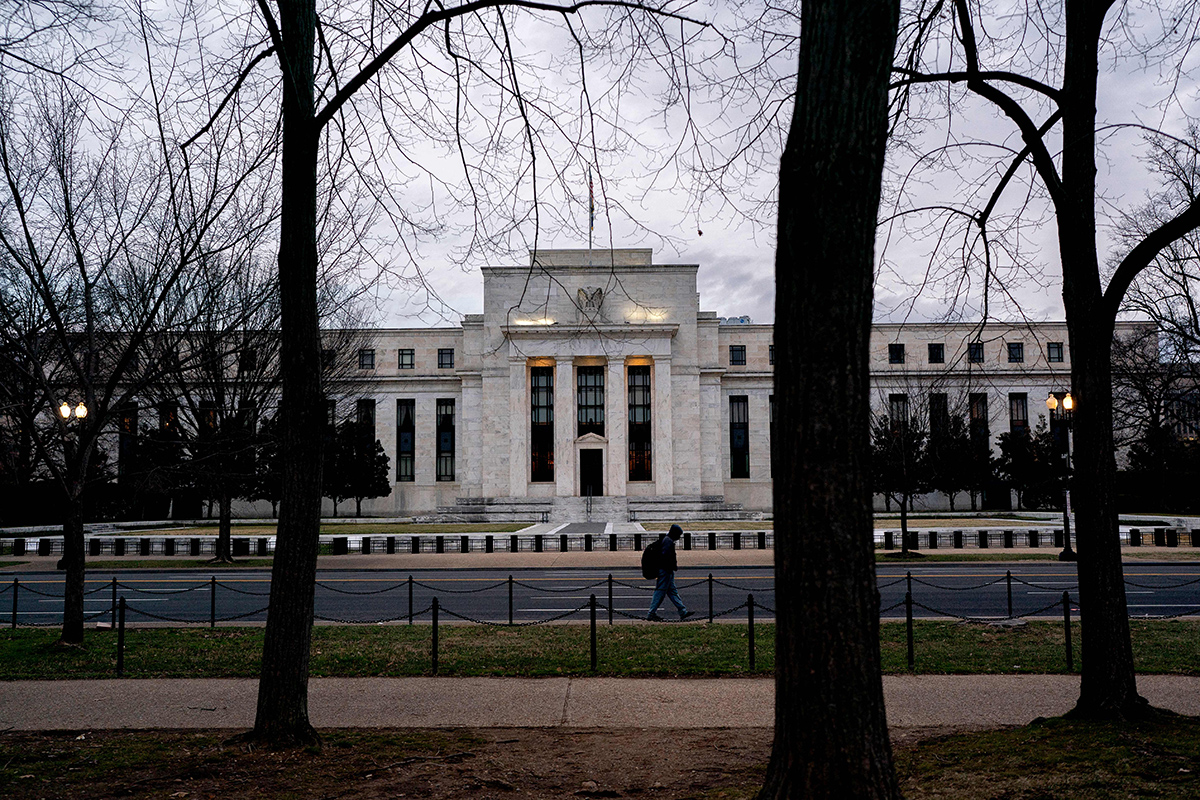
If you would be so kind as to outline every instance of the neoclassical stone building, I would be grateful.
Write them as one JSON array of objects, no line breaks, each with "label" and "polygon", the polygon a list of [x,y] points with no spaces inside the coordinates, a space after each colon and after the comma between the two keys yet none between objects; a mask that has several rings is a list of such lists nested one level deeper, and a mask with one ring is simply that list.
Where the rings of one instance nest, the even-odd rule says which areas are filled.
[{"label": "neoclassical stone building", "polygon": [[[578,519],[590,495],[593,514],[608,520],[771,510],[772,328],[702,310],[697,288],[697,265],[655,264],[649,248],[606,251],[541,250],[526,265],[484,267],[484,313],[465,316],[460,328],[387,329],[376,332],[373,346],[357,353],[362,395],[335,413],[371,422],[390,459],[395,481],[391,495],[363,504],[372,515],[405,516],[441,511],[466,516]],[[876,324],[871,337],[871,370],[876,410],[913,414],[962,413],[993,442],[1000,432],[1036,423],[1049,392],[1068,390],[1070,365],[1065,323],[1007,324]]]}]

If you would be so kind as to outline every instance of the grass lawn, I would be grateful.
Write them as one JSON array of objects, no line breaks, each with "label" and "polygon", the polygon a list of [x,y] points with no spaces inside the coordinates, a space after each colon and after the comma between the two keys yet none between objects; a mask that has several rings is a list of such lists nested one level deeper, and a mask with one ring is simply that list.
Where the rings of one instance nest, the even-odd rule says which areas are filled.
[{"label": "grass lawn", "polygon": [[[774,665],[774,624],[756,624],[755,670],[749,669],[747,629],[744,624],[697,625],[598,625],[598,674],[619,677],[654,676],[722,676],[771,675]],[[443,625],[439,631],[439,674],[450,676],[502,676],[535,677],[591,674],[588,626],[567,624],[520,628]],[[1061,622],[1033,622],[1013,628],[919,620],[913,628],[917,672],[934,674],[1038,674],[1066,672]],[[188,628],[129,628],[126,632],[126,677],[257,677],[264,628],[256,627]],[[424,675],[430,672],[431,627],[427,624],[374,626],[318,626],[313,633],[311,674],[315,676],[359,677]],[[56,629],[19,629],[0,632],[0,680],[102,678],[114,675],[116,634],[108,630],[89,630],[83,648],[56,648]],[[1134,650],[1140,672],[1200,675],[1200,621],[1132,622]],[[882,624],[881,645],[884,672],[906,673],[906,637],[903,623]],[[1080,664],[1078,624],[1073,629],[1075,666]]]}]

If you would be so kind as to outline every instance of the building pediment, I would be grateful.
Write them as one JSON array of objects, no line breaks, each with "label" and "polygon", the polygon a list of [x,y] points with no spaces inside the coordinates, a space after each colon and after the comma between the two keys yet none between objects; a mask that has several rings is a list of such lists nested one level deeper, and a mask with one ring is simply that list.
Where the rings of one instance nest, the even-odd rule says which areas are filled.
[{"label": "building pediment", "polygon": [[608,441],[606,437],[593,433],[588,433],[575,439],[577,445],[585,445],[589,444],[600,445],[607,445]]}]

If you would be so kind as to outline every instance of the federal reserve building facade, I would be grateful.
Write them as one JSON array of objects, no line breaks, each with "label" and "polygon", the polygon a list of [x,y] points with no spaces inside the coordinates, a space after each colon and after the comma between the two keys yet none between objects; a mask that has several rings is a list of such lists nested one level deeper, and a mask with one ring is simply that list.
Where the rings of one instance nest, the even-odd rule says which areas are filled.
[{"label": "federal reserve building facade", "polygon": [[[773,422],[773,327],[706,311],[697,290],[698,264],[656,264],[650,249],[540,250],[526,264],[483,267],[483,313],[465,315],[459,327],[381,329],[358,354],[352,395],[341,399],[330,413],[370,424],[389,457],[394,483],[390,495],[363,502],[364,514],[399,517],[440,514],[465,519],[639,519],[738,516],[770,513],[772,501],[771,433]],[[872,405],[878,414],[922,416],[934,425],[940,415],[961,414],[991,447],[1000,433],[1036,425],[1049,394],[1069,390],[1070,357],[1065,323],[878,324],[871,336]]]}]

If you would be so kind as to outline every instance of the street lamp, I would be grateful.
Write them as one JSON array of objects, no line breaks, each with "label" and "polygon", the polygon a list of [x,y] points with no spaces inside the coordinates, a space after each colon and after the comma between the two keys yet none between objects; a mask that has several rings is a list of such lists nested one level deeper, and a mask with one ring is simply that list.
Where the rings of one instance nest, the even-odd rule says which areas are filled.
[{"label": "street lamp", "polygon": [[73,415],[77,419],[82,420],[87,416],[88,410],[85,404],[81,400],[73,409],[68,402],[64,401],[59,408],[58,411],[64,421],[70,421]]},{"label": "street lamp", "polygon": [[1050,393],[1046,401],[1050,414],[1052,425],[1057,423],[1062,431],[1064,447],[1063,451],[1064,463],[1063,508],[1064,536],[1064,548],[1059,555],[1059,561],[1077,561],[1077,555],[1072,547],[1071,540],[1069,480],[1070,470],[1070,432],[1075,404],[1074,399],[1069,392],[1062,393],[1061,403],[1056,393]]}]

